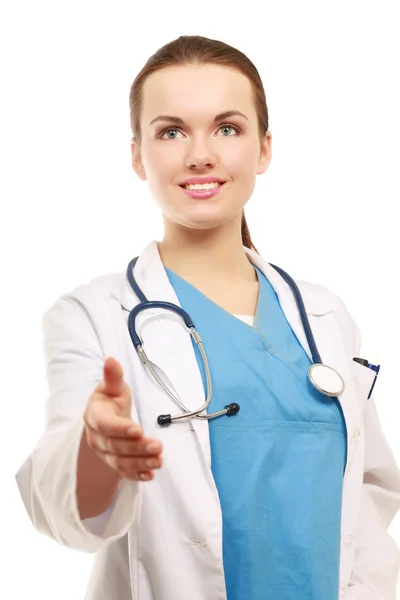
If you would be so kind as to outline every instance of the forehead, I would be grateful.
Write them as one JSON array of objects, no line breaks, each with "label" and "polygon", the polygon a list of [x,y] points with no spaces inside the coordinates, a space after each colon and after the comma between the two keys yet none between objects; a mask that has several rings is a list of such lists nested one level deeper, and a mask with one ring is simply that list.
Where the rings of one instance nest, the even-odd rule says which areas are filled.
[{"label": "forehead", "polygon": [[252,89],[249,79],[239,71],[231,67],[208,65],[181,65],[162,69],[151,74],[146,80],[143,87],[142,106],[142,120],[147,126],[158,114],[167,114],[179,116],[186,120],[195,116],[209,118],[220,112],[235,109],[245,113],[250,118],[252,110],[255,113]]}]

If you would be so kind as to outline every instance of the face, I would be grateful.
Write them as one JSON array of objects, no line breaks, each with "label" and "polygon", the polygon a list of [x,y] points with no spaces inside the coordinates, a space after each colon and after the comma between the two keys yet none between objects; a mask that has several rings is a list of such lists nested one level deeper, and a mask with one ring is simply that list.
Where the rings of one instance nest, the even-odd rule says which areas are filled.
[{"label": "face", "polygon": [[[142,137],[141,147],[132,142],[132,166],[141,180],[147,180],[153,197],[161,209],[167,222],[189,228],[203,229],[219,227],[233,218],[241,218],[241,212],[254,190],[256,175],[265,172],[271,159],[271,135],[268,131],[264,139],[260,139],[251,83],[241,72],[231,68],[214,65],[185,65],[162,69],[150,75],[145,82],[143,87],[141,123]],[[190,197],[180,185],[187,179],[202,176],[218,178],[225,182],[213,197],[199,199]],[[223,116],[215,120],[218,114],[236,110],[240,115]]]}]

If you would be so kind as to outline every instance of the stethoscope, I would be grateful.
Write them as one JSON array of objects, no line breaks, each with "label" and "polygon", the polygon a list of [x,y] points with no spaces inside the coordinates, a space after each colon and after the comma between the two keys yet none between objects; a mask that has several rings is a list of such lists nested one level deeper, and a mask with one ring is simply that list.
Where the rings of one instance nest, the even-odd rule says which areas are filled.
[{"label": "stethoscope", "polygon": [[[239,412],[241,406],[234,402],[227,405],[222,410],[209,414],[202,413],[210,404],[212,397],[212,385],[209,366],[200,335],[198,334],[190,317],[182,308],[172,303],[161,301],[149,301],[144,294],[134,278],[133,272],[138,256],[130,261],[127,270],[127,278],[135,294],[141,302],[131,310],[128,319],[129,332],[134,346],[141,361],[169,397],[183,412],[178,415],[165,414],[158,416],[157,421],[159,425],[166,425],[182,419],[192,418],[210,419],[224,415],[233,416]],[[206,375],[207,391],[205,403],[196,410],[191,411],[174,395],[157,374],[147,356],[143,347],[143,342],[136,331],[135,322],[137,315],[142,311],[156,308],[162,308],[173,312],[183,319],[188,332],[192,336],[200,351]],[[323,364],[312,333],[301,294],[294,280],[284,271],[280,268],[271,264],[274,269],[282,276],[289,286],[295,298],[312,356],[313,363],[308,370],[308,377],[312,385],[321,393],[329,397],[336,397],[343,393],[345,386],[344,380],[336,370],[329,366]]]}]

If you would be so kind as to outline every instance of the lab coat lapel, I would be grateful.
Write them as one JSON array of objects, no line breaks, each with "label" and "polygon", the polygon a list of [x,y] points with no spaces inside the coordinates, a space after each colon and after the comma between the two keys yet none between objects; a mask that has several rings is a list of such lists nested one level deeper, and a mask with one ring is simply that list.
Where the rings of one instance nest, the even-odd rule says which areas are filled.
[{"label": "lab coat lapel", "polygon": [[[335,337],[335,332],[331,313],[340,308],[340,300],[325,289],[303,281],[296,281],[301,293],[310,325],[321,359],[322,363],[332,367],[340,373],[345,383],[345,389],[338,399],[342,408],[347,429],[348,443],[348,451],[346,473],[351,464],[360,433],[360,425],[362,414],[354,382],[354,374],[351,368],[352,356],[347,356],[339,335]],[[246,248],[246,253],[251,261],[264,273],[277,294],[279,302],[287,320],[300,343],[311,360],[312,356],[294,296],[288,284],[272,266],[256,253]],[[366,371],[366,377],[370,377],[372,386],[373,374]],[[347,332],[341,331],[342,336]]]},{"label": "lab coat lapel", "polygon": [[[362,418],[362,412],[360,403],[354,381],[354,373],[352,369],[352,360],[353,356],[347,355],[345,346],[339,338],[335,338],[335,332],[331,326],[328,325],[329,314],[321,315],[309,313],[308,316],[310,324],[322,362],[336,369],[341,375],[345,383],[345,388],[343,392],[338,398],[342,408],[347,430],[347,457],[346,474],[351,465],[360,435]],[[374,375],[372,371],[365,368],[365,378],[371,381],[371,386]],[[306,295],[299,285],[304,299]],[[346,331],[341,333],[345,335]]]},{"label": "lab coat lapel", "polygon": [[[148,357],[162,372],[160,376],[188,409],[195,410],[202,406],[205,401],[205,393],[201,376],[190,335],[187,331],[182,320],[164,309],[154,309],[143,311],[136,317],[136,330],[143,339],[143,346]],[[173,287],[170,283],[160,257],[157,242],[152,242],[145,249],[138,258],[134,271],[135,279],[148,300],[169,302],[181,307]],[[204,455],[209,465],[211,460],[207,420],[191,419],[189,425],[196,433]],[[126,310],[130,311],[139,302],[125,277],[121,295],[121,303]],[[183,412],[168,399],[168,412],[172,414],[179,414]]]}]

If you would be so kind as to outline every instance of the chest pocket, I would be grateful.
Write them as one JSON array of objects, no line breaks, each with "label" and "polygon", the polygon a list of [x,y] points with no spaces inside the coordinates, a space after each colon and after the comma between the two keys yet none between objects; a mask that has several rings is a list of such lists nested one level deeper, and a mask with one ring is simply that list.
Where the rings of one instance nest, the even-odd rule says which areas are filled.
[{"label": "chest pocket", "polygon": [[376,374],[373,370],[357,362],[352,360],[351,363],[351,368],[353,380],[357,395],[360,405],[362,411],[363,411],[368,400],[368,397],[374,381]]}]

